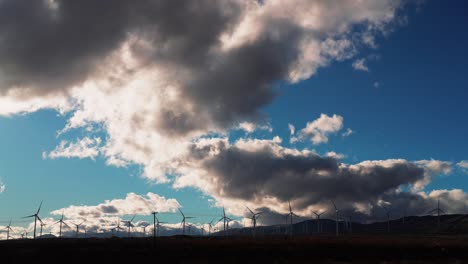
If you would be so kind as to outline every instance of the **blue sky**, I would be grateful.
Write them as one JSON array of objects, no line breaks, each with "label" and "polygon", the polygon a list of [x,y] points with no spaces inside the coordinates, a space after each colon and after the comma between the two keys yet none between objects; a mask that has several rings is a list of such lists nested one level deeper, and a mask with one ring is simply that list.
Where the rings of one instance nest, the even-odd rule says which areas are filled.
[{"label": "blue sky", "polygon": [[[282,146],[287,148],[310,149],[323,156],[330,151],[343,154],[342,163],[353,164],[368,160],[404,159],[410,162],[433,159],[452,163],[452,171],[446,175],[437,172],[424,189],[428,194],[431,190],[456,189],[468,190],[467,172],[455,164],[468,158],[466,153],[468,125],[465,121],[468,114],[468,62],[467,8],[464,1],[427,1],[419,7],[411,5],[397,12],[406,18],[404,23],[393,23],[385,33],[375,33],[375,47],[357,44],[357,52],[351,57],[343,60],[331,59],[327,66],[318,67],[317,72],[305,80],[294,83],[281,82],[275,89],[278,94],[271,103],[262,105],[257,109],[267,117],[259,123],[269,123],[274,132],[258,130],[251,134],[232,130],[229,135],[230,143],[242,138],[272,139],[275,135],[283,139]],[[41,109],[37,111],[0,117],[0,180],[6,187],[0,195],[0,224],[7,223],[10,218],[18,220],[17,225],[28,224],[18,218],[34,213],[40,201],[44,200],[42,217],[52,217],[51,211],[75,205],[98,205],[106,200],[123,199],[130,192],[143,195],[149,192],[177,200],[185,212],[199,215],[196,221],[207,222],[221,214],[222,209],[214,204],[212,195],[196,187],[174,188],[172,179],[169,183],[156,183],[143,175],[144,164],[132,161],[125,167],[117,167],[106,164],[107,157],[100,155],[94,158],[43,158],[43,152],[50,153],[63,140],[73,141],[86,136],[108,137],[106,129],[91,133],[84,128],[76,129],[58,136],[58,132],[66,126],[74,111],[62,115],[53,109]],[[293,144],[289,142],[290,134],[288,124],[294,125],[297,131],[305,127],[306,123],[318,119],[322,113],[332,117],[333,113],[343,117],[343,127],[339,132],[329,134],[328,143],[314,144],[307,140]],[[353,69],[352,63],[363,58],[369,71]],[[164,214],[161,219],[174,223],[180,220],[178,214]],[[341,135],[349,127],[354,133],[345,137]],[[137,219],[150,221],[151,216],[138,216]]]}]

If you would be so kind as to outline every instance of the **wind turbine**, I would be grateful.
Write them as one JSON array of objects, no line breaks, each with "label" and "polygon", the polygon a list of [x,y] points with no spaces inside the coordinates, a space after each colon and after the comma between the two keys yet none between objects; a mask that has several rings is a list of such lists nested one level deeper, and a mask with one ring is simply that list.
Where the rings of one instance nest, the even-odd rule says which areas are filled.
[{"label": "wind turbine", "polygon": [[43,228],[46,224],[42,222],[40,224],[40,237],[42,237],[42,234]]},{"label": "wind turbine", "polygon": [[[114,232],[116,229],[116,235],[118,236],[119,234],[119,230],[123,230],[125,229],[120,226],[120,222],[121,222],[119,218],[117,216],[117,223],[116,227],[112,228],[111,230]],[[86,229],[85,227],[85,231],[86,233]]]},{"label": "wind turbine", "polygon": [[293,233],[293,216],[299,217],[299,216],[295,214],[292,210],[291,205],[289,200],[289,210],[288,217],[290,221],[290,234],[292,237]]},{"label": "wind turbine", "polygon": [[43,201],[41,201],[40,205],[36,213],[28,216],[22,217],[25,218],[29,218],[34,217],[34,240],[36,237],[36,228],[37,220],[39,220],[42,224],[42,221],[39,216],[38,214],[39,214],[42,204]]},{"label": "wind turbine", "polygon": [[216,224],[217,224],[221,221],[223,221],[223,234],[226,235],[226,223],[228,220],[232,220],[230,218],[226,216],[225,209],[223,206],[223,214],[221,218],[220,218]]},{"label": "wind turbine", "polygon": [[383,205],[381,206],[385,209],[387,218],[387,232],[390,233],[390,215],[391,209],[388,208]]},{"label": "wind turbine", "polygon": [[10,234],[9,236],[10,231],[14,232],[12,228],[11,227],[11,222],[12,222],[10,218],[10,221],[8,225],[8,226],[5,227],[7,231],[7,241],[10,237]]},{"label": "wind turbine", "polygon": [[335,209],[336,217],[336,236],[339,236],[339,211],[335,204],[333,200],[331,200],[332,203]]},{"label": "wind turbine", "polygon": [[156,223],[157,231],[156,235],[159,237],[160,224],[162,223],[166,223],[168,222],[163,222],[159,221],[159,220],[156,216]]},{"label": "wind turbine", "polygon": [[132,223],[132,222],[136,216],[136,213],[131,219],[131,220],[124,220],[120,221],[128,224],[128,237],[130,237],[130,231],[131,227],[135,227],[134,226]]},{"label": "wind turbine", "polygon": [[312,212],[316,215],[317,223],[317,233],[320,233],[321,232],[320,219],[321,215],[325,213],[326,212],[327,212],[326,210],[320,213],[315,211]]},{"label": "wind turbine", "polygon": [[250,212],[252,216],[251,218],[251,222],[253,226],[253,235],[255,238],[256,230],[256,223],[258,218],[261,213],[262,212],[258,213],[254,213],[251,209],[246,206],[246,207]]},{"label": "wind turbine", "polygon": [[60,220],[54,223],[55,224],[60,223],[59,234],[59,238],[61,238],[62,232],[62,224],[63,224],[68,227],[69,227],[68,223],[67,225],[66,222],[63,221],[64,215],[62,211],[62,215]]},{"label": "wind turbine", "polygon": [[156,214],[159,212],[154,211],[151,213],[153,216],[153,239],[157,238],[156,237]]},{"label": "wind turbine", "polygon": [[190,223],[186,225],[188,226],[188,233],[190,237],[191,234],[191,227],[194,225]]},{"label": "wind turbine", "polygon": [[81,222],[80,224],[73,223],[71,224],[75,225],[76,229],[76,237],[78,237],[79,232],[79,228],[84,222],[85,221]]},{"label": "wind turbine", "polygon": [[209,235],[211,235],[212,230],[213,226],[213,222],[214,220],[213,218],[210,222],[209,224],[208,222],[209,228]]},{"label": "wind turbine", "polygon": [[440,201],[438,198],[437,204],[437,208],[434,209],[429,212],[430,213],[437,212],[437,232],[441,231],[440,230],[440,213],[446,213],[441,209],[440,208]]},{"label": "wind turbine", "polygon": [[185,234],[185,231],[186,219],[194,218],[196,217],[185,216],[182,211],[178,208],[178,209],[181,214],[183,218],[181,223],[182,227],[183,234]]}]

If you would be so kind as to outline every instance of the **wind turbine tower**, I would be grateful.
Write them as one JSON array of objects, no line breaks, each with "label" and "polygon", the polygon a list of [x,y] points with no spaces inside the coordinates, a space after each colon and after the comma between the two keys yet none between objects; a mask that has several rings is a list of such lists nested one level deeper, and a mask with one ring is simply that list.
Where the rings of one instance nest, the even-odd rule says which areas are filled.
[{"label": "wind turbine tower", "polygon": [[434,209],[430,211],[430,213],[437,212],[437,232],[441,231],[440,230],[440,213],[446,213],[441,209],[440,208],[440,201],[438,198],[437,204],[437,208]]},{"label": "wind turbine tower", "polygon": [[383,205],[382,206],[384,209],[386,213],[387,221],[387,233],[390,233],[390,214],[391,210]]},{"label": "wind turbine tower", "polygon": [[321,233],[322,229],[320,225],[320,219],[321,215],[323,215],[326,211],[321,212],[321,213],[313,211],[315,212],[312,212],[316,215],[317,223],[317,233]]},{"label": "wind turbine tower", "polygon": [[182,211],[178,208],[178,209],[181,214],[183,218],[181,223],[182,227],[182,233],[185,234],[186,219],[194,218],[195,217],[185,216]]},{"label": "wind turbine tower", "polygon": [[336,205],[332,199],[331,201],[335,209],[336,217],[336,236],[339,236],[339,211],[337,207],[336,206]]},{"label": "wind turbine tower", "polygon": [[133,226],[132,222],[136,216],[135,214],[131,219],[127,221],[127,220],[120,221],[128,224],[128,237],[130,237],[130,232],[132,227],[134,227],[134,224]]},{"label": "wind turbine tower", "polygon": [[261,213],[260,211],[260,213],[256,213],[251,210],[251,209],[246,206],[246,207],[250,212],[252,216],[251,218],[251,222],[253,227],[253,235],[255,238],[256,230],[256,223],[258,218]]},{"label": "wind turbine tower", "polygon": [[291,237],[293,234],[293,216],[294,216],[298,217],[299,216],[295,214],[292,210],[290,202],[289,203],[289,212],[288,217],[290,221],[290,233]]},{"label": "wind turbine tower", "polygon": [[11,222],[12,222],[10,218],[10,221],[8,225],[8,226],[5,227],[7,231],[7,240],[9,240],[10,236],[10,234],[9,236],[11,230],[13,233],[13,229],[11,227]]},{"label": "wind turbine tower", "polygon": [[36,230],[37,220],[39,220],[42,224],[42,220],[40,218],[38,214],[39,214],[42,204],[43,201],[41,201],[40,205],[36,213],[22,218],[29,218],[34,217],[34,232],[33,237],[35,240],[36,236]]},{"label": "wind turbine tower", "polygon": [[63,224],[68,227],[68,224],[67,224],[63,221],[64,215],[62,211],[62,215],[60,220],[54,223],[55,224],[60,223],[59,234],[59,238],[61,238],[62,232],[62,224]]}]

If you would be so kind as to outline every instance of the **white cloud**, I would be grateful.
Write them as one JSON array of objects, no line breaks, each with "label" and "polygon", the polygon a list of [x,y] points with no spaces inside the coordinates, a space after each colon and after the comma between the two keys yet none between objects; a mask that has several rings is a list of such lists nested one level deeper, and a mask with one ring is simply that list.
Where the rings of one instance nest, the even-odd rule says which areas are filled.
[{"label": "white cloud", "polygon": [[459,162],[456,164],[456,165],[461,168],[464,169],[468,169],[468,160],[463,160]]},{"label": "white cloud", "polygon": [[43,158],[49,158],[53,159],[60,158],[81,158],[79,159],[88,158],[95,159],[99,154],[100,150],[99,150],[101,143],[101,139],[97,137],[93,138],[86,137],[75,142],[69,142],[64,140],[52,151],[48,153],[43,151]]},{"label": "white cloud", "polygon": [[333,116],[329,116],[325,114],[321,114],[319,118],[311,122],[308,122],[305,128],[301,129],[297,138],[293,137],[291,139],[291,143],[294,143],[295,141],[308,139],[315,145],[328,142],[328,138],[330,134],[333,134],[341,130],[343,126],[343,117],[335,114]]},{"label": "white cloud", "polygon": [[364,58],[359,59],[355,60],[352,64],[353,69],[363,71],[369,72],[369,69],[367,65],[366,64],[366,59]]},{"label": "white cloud", "polygon": [[167,199],[164,197],[150,192],[145,195],[140,195],[133,193],[128,193],[124,199],[119,199],[107,200],[103,203],[97,205],[87,206],[83,205],[77,206],[73,205],[68,207],[55,210],[50,213],[54,215],[60,215],[63,213],[67,218],[76,219],[92,217],[113,216],[120,216],[137,214],[140,215],[150,215],[152,211],[163,212],[175,212],[180,206],[176,199]]},{"label": "white cloud", "polygon": [[343,135],[341,136],[345,137],[349,136],[355,132],[350,128],[347,128],[347,130],[341,134]]},{"label": "white cloud", "polygon": [[413,190],[418,191],[422,190],[425,187],[432,181],[432,176],[442,174],[446,175],[450,174],[452,171],[452,163],[447,161],[443,161],[431,159],[432,160],[425,160],[415,161],[415,163],[425,168],[425,173],[424,178],[414,184],[413,189]]},{"label": "white cloud", "polygon": [[6,187],[6,186],[1,180],[0,182],[0,194],[4,192]]},{"label": "white cloud", "polygon": [[243,130],[247,133],[252,133],[256,130],[263,130],[267,131],[271,133],[273,130],[273,129],[270,124],[260,125],[250,122],[241,122],[238,126],[237,128]]},{"label": "white cloud", "polygon": [[339,153],[333,152],[335,151],[329,151],[331,152],[327,152],[325,156],[330,157],[337,159],[341,159],[346,158],[346,155]]},{"label": "white cloud", "polygon": [[295,133],[295,129],[294,125],[290,124],[288,124],[288,128],[290,132],[290,134],[292,137]]},{"label": "white cloud", "polygon": [[374,88],[379,88],[381,86],[380,82],[374,82],[373,85]]}]

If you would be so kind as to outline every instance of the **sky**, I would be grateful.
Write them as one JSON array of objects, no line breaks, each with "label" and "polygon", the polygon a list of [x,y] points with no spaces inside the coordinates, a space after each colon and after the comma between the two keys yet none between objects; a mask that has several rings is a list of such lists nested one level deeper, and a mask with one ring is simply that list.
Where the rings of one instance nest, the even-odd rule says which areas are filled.
[{"label": "sky", "polygon": [[440,201],[446,213],[466,213],[468,184],[467,123],[463,121],[468,113],[468,62],[467,4],[463,1],[413,1],[407,0],[357,1],[255,0],[191,1],[176,4],[171,1],[81,1],[49,0],[30,2],[4,0],[0,5],[0,227],[12,221],[12,226],[31,229],[31,221],[20,217],[33,214],[43,200],[40,216],[47,223],[46,232],[56,233],[58,227],[51,224],[63,215],[70,222],[81,222],[97,232],[108,232],[118,220],[133,217],[142,227],[152,221],[151,212],[156,210],[168,228],[177,228],[181,220],[179,208],[198,226],[220,218],[223,209],[242,226],[251,224],[246,207],[263,212],[260,224],[283,224],[289,201],[299,220],[312,218],[313,211],[331,210],[332,199],[343,213],[363,222],[383,220],[385,213],[383,206],[391,208],[395,218],[405,213],[415,215],[427,214]]}]

